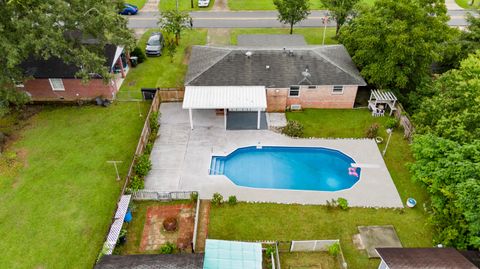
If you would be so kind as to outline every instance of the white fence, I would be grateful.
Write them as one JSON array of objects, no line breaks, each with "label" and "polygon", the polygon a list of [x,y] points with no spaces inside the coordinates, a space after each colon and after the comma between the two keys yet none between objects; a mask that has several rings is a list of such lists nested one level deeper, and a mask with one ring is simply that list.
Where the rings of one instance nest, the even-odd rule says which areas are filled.
[{"label": "white fence", "polygon": [[332,245],[336,243],[339,243],[339,240],[309,240],[305,241],[292,241],[291,245],[290,252],[298,252],[317,251],[328,251],[328,248]]},{"label": "white fence", "polygon": [[165,192],[153,190],[147,190],[143,189],[132,193],[132,199],[135,200],[149,200],[162,201],[183,200],[188,200],[191,198],[191,194],[196,192],[192,191],[174,192]]}]

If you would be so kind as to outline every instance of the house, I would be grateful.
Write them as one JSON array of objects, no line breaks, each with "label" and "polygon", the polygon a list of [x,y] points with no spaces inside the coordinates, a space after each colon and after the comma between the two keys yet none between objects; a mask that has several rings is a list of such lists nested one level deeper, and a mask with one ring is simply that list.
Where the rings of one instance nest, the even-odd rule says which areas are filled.
[{"label": "house", "polygon": [[92,75],[90,80],[85,83],[75,75],[80,70],[79,66],[67,63],[60,59],[55,57],[45,60],[31,56],[20,65],[26,76],[31,78],[26,81],[22,84],[16,86],[20,89],[23,90],[30,96],[32,101],[68,101],[91,100],[97,97],[109,99],[114,99],[115,95],[118,91],[128,69],[127,60],[123,47],[112,45],[106,45],[104,49],[104,55],[106,60],[105,67],[113,74],[112,78],[108,81],[97,75]]},{"label": "house", "polygon": [[260,117],[261,111],[274,112],[281,112],[287,109],[314,108],[353,108],[358,87],[367,85],[343,45],[313,46],[304,45],[302,46],[292,46],[288,48],[278,47],[253,46],[249,47],[239,46],[220,47],[212,46],[193,46],[185,82],[185,94],[183,108],[188,109],[191,115],[193,109],[221,109],[226,113],[232,111],[258,111],[258,128],[260,128]]},{"label": "house", "polygon": [[474,269],[479,268],[472,262],[476,262],[470,257],[476,257],[478,263],[478,251],[477,255],[473,255],[469,252],[461,252],[453,248],[376,248],[377,251],[381,259],[381,262],[378,268],[381,269],[445,269]]}]

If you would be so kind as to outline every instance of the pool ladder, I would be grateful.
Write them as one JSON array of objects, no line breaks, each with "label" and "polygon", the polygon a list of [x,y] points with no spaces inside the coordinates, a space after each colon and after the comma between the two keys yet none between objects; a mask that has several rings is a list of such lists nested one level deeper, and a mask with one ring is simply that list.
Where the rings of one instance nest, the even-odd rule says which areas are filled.
[{"label": "pool ladder", "polygon": [[213,157],[211,163],[210,169],[209,170],[209,174],[212,175],[223,175],[224,173],[225,164],[225,160],[222,158],[217,157]]}]

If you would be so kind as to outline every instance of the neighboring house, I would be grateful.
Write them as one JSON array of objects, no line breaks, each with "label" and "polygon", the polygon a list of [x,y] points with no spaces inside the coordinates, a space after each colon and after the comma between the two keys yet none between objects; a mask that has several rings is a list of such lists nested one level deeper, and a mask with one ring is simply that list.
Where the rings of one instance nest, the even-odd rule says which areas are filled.
[{"label": "neighboring house", "polygon": [[123,47],[119,47],[114,45],[107,45],[104,50],[106,61],[105,66],[114,76],[107,82],[101,77],[97,75],[93,75],[89,81],[84,83],[81,78],[77,78],[76,74],[81,68],[73,64],[68,64],[58,58],[51,58],[47,60],[30,57],[20,65],[26,76],[31,78],[21,85],[16,86],[26,91],[33,101],[67,101],[90,100],[99,97],[110,99],[114,99],[128,68],[127,61]]},{"label": "neighboring house", "polygon": [[[366,84],[343,45],[309,46],[276,47],[264,47],[260,46],[242,47],[236,46],[226,47],[204,46],[194,46],[191,53],[188,70],[185,80],[186,91],[185,99],[189,98],[189,91],[196,91],[202,88],[213,88],[218,87],[231,88],[236,87],[240,90],[244,90],[249,87],[263,87],[266,95],[266,111],[284,111],[289,108],[353,108],[358,87]],[[241,108],[219,107],[216,109],[241,110],[252,110],[257,111],[258,107],[252,108]],[[236,98],[242,99],[237,94]]]},{"label": "neighboring house", "polygon": [[479,268],[474,264],[476,259],[478,263],[478,252],[474,253],[468,252],[460,252],[453,248],[376,248],[377,251],[381,259],[381,262],[378,268],[381,269],[456,269],[474,269]]}]

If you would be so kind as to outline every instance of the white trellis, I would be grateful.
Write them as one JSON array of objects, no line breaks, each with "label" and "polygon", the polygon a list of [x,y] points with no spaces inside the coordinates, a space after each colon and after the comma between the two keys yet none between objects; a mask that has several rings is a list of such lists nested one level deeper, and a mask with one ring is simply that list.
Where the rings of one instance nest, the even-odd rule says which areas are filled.
[{"label": "white trellis", "polygon": [[375,89],[376,90],[372,90],[368,104],[370,110],[372,110],[372,115],[376,116],[380,115],[383,116],[383,109],[379,106],[384,105],[385,105],[389,107],[390,111],[390,115],[396,110],[395,106],[397,101],[397,97],[390,91],[385,90],[381,90]]}]

